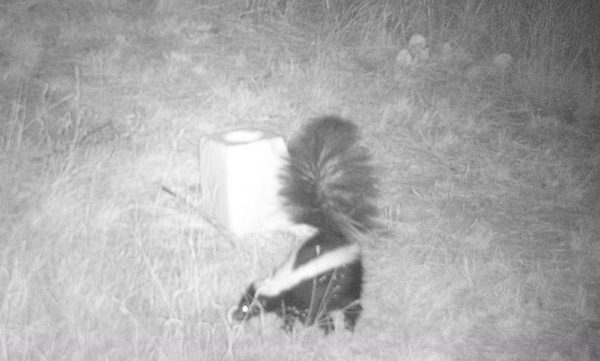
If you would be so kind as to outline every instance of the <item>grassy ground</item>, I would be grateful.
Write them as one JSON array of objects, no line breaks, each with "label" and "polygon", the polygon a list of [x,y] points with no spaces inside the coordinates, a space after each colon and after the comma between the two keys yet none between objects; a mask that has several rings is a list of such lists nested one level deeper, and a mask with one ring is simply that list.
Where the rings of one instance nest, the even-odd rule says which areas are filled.
[{"label": "grassy ground", "polygon": [[[0,354],[0,360],[456,360],[596,360],[600,358],[600,127],[597,5],[592,1],[439,2],[342,1],[125,1],[53,1],[8,1],[0,4]],[[197,146],[201,135],[236,126],[259,127],[289,135],[309,118],[324,114],[339,114],[357,122],[374,154],[381,183],[382,228],[364,248],[367,277],[364,314],[354,335],[339,331],[326,338],[312,328],[286,336],[270,316],[241,328],[228,326],[224,317],[248,282],[272,269],[293,246],[294,236],[284,231],[235,239],[213,228],[199,213]],[[407,49],[411,35],[423,33],[429,45]],[[160,190],[162,184],[188,198],[186,203]],[[503,52],[513,56],[508,66],[494,61]]]}]

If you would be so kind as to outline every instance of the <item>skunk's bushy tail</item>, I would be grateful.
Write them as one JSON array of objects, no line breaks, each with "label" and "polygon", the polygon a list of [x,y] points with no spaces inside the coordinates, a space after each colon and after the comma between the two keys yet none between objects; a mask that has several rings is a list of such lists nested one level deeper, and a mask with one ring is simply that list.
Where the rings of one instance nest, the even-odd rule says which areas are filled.
[{"label": "skunk's bushy tail", "polygon": [[359,145],[359,132],[357,126],[349,121],[332,116],[315,119],[305,126],[297,136],[288,143],[289,160],[283,174],[283,187],[281,193],[291,211],[293,222],[311,225],[323,231],[339,232],[348,227],[363,232],[373,229],[377,212],[374,202],[377,195],[376,179],[370,162],[371,158],[366,148]]}]

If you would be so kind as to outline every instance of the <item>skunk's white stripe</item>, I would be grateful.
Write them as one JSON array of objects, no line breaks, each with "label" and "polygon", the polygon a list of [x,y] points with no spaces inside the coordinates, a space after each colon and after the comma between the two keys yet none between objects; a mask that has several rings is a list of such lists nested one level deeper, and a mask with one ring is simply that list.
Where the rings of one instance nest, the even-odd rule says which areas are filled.
[{"label": "skunk's white stripe", "polygon": [[276,270],[272,276],[256,283],[256,292],[255,296],[274,296],[278,295],[282,292],[290,289],[302,282],[311,278],[340,266],[354,262],[360,257],[360,248],[358,244],[350,244],[350,245],[342,247],[318,256],[314,259],[302,265],[296,269],[293,269],[296,257],[297,251],[293,253],[280,268]]}]

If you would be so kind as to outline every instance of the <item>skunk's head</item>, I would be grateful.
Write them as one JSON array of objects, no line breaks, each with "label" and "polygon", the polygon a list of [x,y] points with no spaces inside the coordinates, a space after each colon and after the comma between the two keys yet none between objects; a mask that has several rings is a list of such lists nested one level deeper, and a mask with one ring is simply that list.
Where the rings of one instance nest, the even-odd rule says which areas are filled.
[{"label": "skunk's head", "polygon": [[237,306],[235,306],[229,310],[228,317],[229,322],[231,323],[235,321],[244,321],[261,313],[262,306],[258,300],[259,299],[255,299],[256,291],[256,287],[253,282],[247,289],[242,296]]}]

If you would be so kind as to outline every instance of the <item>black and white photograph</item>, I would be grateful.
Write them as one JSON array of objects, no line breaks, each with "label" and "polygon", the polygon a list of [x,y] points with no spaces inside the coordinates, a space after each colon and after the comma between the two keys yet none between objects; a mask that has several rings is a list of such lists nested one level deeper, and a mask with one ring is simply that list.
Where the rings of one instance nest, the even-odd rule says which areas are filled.
[{"label": "black and white photograph", "polygon": [[600,361],[600,1],[589,0],[0,0],[0,361]]}]

